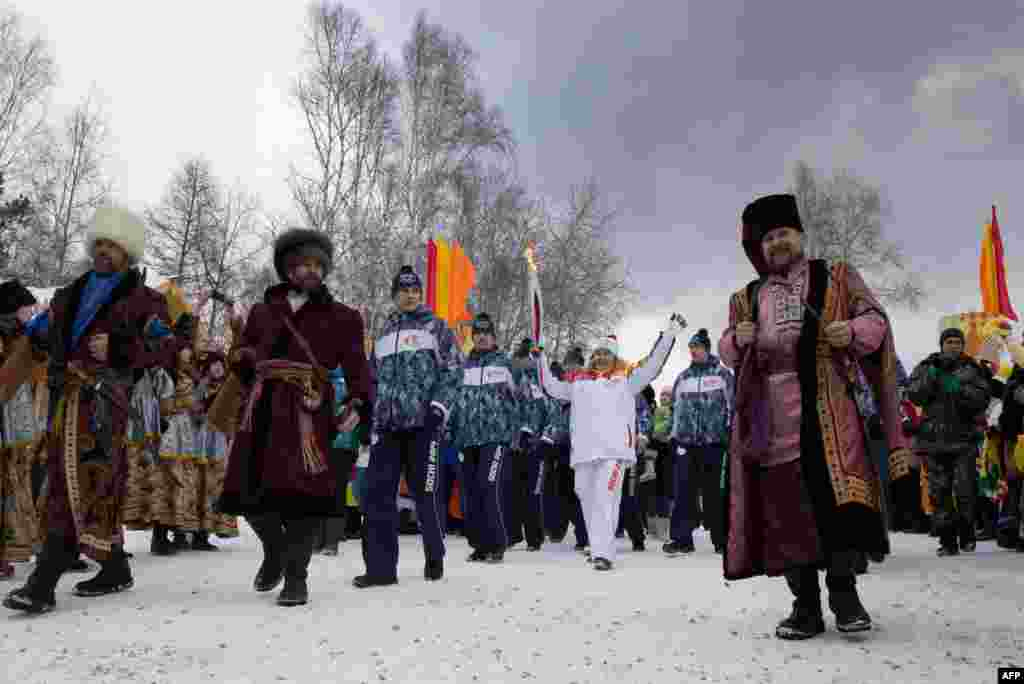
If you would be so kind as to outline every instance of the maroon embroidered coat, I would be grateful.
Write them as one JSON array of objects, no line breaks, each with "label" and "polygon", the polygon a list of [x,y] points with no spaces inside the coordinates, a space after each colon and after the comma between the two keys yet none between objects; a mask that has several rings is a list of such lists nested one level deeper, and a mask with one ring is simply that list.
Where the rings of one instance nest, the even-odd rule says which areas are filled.
[{"label": "maroon embroidered coat", "polygon": [[[99,561],[109,557],[112,544],[121,542],[121,510],[127,486],[127,462],[125,444],[127,413],[132,387],[142,369],[157,366],[173,369],[179,352],[188,342],[173,336],[153,347],[147,347],[143,337],[144,327],[155,316],[169,324],[165,298],[145,285],[141,274],[132,268],[112,292],[108,301],[101,306],[73,349],[71,345],[72,329],[90,273],[56,292],[50,306],[48,383],[50,390],[47,495],[47,527],[50,532],[77,539],[82,551]],[[108,361],[100,364],[91,355],[87,340],[96,334],[109,334]],[[102,379],[103,391],[99,393],[87,386]],[[72,368],[81,369],[92,382],[84,382]],[[97,435],[96,426],[109,426],[109,433],[103,427]]]},{"label": "maroon embroidered coat", "polygon": [[[325,287],[314,294],[294,313],[287,297],[289,286],[282,283],[267,290],[263,303],[253,306],[239,342],[229,357],[233,371],[239,373],[247,387],[248,395],[243,401],[243,414],[230,451],[227,474],[217,509],[223,513],[239,515],[278,513],[286,517],[328,516],[342,513],[338,489],[345,484],[347,474],[337,472],[328,452],[338,430],[331,383],[317,383],[314,397],[302,387],[301,368],[310,366],[309,356],[283,321],[288,317],[307,342],[319,366],[328,370],[340,366],[346,378],[349,396],[361,399],[366,407],[372,406],[373,390],[370,371],[364,348],[364,324],[359,312],[334,300]],[[303,423],[310,432],[303,436]]]}]

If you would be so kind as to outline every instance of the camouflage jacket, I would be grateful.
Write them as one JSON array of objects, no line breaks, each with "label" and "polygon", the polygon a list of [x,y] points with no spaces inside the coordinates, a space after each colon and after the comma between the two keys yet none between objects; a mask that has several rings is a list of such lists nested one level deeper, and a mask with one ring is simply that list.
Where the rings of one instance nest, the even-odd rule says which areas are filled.
[{"label": "camouflage jacket", "polygon": [[542,433],[542,440],[549,443],[558,445],[570,443],[571,434],[571,403],[549,398],[548,421]]},{"label": "camouflage jacket", "polygon": [[461,381],[452,404],[449,424],[454,443],[459,450],[494,443],[512,445],[524,426],[524,412],[517,382],[510,360],[507,355],[499,351],[480,352],[474,351],[469,356],[462,370]]},{"label": "camouflage jacket", "polygon": [[513,368],[516,378],[523,412],[524,430],[538,438],[543,434],[549,420],[549,414],[552,409],[551,402],[541,387],[536,368],[531,362],[526,365],[513,361]]},{"label": "camouflage jacket", "polygon": [[719,446],[728,444],[735,383],[733,373],[721,364],[715,355],[710,355],[704,364],[693,363],[679,375],[673,386],[673,416],[672,437],[682,446]]},{"label": "camouflage jacket", "polygon": [[375,343],[370,362],[377,384],[373,415],[374,432],[417,429],[423,427],[426,416],[431,406],[437,407],[447,416],[461,379],[462,356],[454,335],[444,320],[437,317],[426,307],[421,306],[411,313],[394,312],[389,317],[380,336]]}]

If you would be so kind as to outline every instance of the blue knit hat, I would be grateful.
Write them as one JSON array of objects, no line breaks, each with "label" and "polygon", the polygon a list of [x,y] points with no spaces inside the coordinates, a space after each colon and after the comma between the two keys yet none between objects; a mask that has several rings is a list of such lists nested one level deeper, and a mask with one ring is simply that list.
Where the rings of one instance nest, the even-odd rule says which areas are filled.
[{"label": "blue knit hat", "polygon": [[707,329],[701,328],[692,336],[689,342],[689,345],[701,345],[710,351],[711,345],[711,341]]}]

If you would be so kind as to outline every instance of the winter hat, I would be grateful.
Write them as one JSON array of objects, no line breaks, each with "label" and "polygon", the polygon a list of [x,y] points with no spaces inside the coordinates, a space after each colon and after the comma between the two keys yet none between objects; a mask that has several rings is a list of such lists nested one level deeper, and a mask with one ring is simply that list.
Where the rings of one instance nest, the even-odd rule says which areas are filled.
[{"label": "winter hat", "polygon": [[581,367],[585,365],[585,359],[582,350],[577,345],[568,350],[564,358],[563,363],[564,366],[568,366],[573,365]]},{"label": "winter hat", "polygon": [[553,361],[550,366],[550,372],[556,379],[561,380],[564,378],[565,370],[563,366],[557,361]]},{"label": "winter hat", "polygon": [[486,334],[495,335],[496,333],[494,323],[488,314],[484,313],[480,313],[472,320],[472,334]]},{"label": "winter hat", "polygon": [[710,338],[707,329],[701,328],[692,336],[689,342],[689,345],[702,345],[705,349],[710,350],[711,346]]},{"label": "winter hat", "polygon": [[0,315],[11,315],[16,313],[22,307],[35,305],[38,302],[33,294],[17,280],[12,280],[0,284]]},{"label": "winter hat", "polygon": [[333,269],[333,244],[326,234],[318,231],[297,228],[285,231],[276,240],[274,246],[274,267],[279,278],[283,281],[288,281],[288,272],[287,261],[291,256],[312,257],[319,259],[323,267],[325,275]]},{"label": "winter hat", "polygon": [[423,288],[421,279],[411,266],[403,265],[392,281],[391,295],[393,299],[400,289],[418,289],[422,291]]},{"label": "winter hat", "polygon": [[953,327],[942,330],[939,343],[941,347],[947,339],[953,337],[960,338],[961,342],[965,342],[965,336],[962,330]]},{"label": "winter hat", "polygon": [[620,354],[620,346],[616,335],[608,335],[597,343],[594,348],[594,351],[603,350],[609,351],[614,357],[619,358]]},{"label": "winter hat", "polygon": [[146,232],[144,221],[136,214],[126,209],[115,207],[102,207],[97,209],[88,226],[87,250],[92,255],[95,242],[101,239],[108,240],[120,246],[129,257],[129,262],[133,264],[141,260],[144,256]]},{"label": "winter hat", "polygon": [[793,194],[775,194],[761,197],[747,205],[742,214],[742,243],[746,254],[758,273],[765,273],[767,268],[762,251],[761,243],[765,235],[772,230],[781,227],[789,227],[804,232],[796,199]]},{"label": "winter hat", "polygon": [[650,385],[647,385],[641,393],[642,395],[648,403],[648,404],[652,405],[656,404],[656,396],[654,388]]},{"label": "winter hat", "polygon": [[534,342],[532,338],[526,337],[518,345],[514,353],[514,358],[527,358],[534,347]]}]

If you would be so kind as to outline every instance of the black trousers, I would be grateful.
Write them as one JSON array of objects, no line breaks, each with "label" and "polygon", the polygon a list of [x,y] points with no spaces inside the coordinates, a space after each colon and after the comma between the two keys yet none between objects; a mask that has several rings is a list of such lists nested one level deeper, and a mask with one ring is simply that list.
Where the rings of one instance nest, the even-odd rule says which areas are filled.
[{"label": "black trousers", "polygon": [[[829,556],[825,571],[825,582],[830,594],[837,594],[856,591],[856,579],[855,566],[858,554],[852,551],[833,552]],[[820,600],[820,588],[818,574],[819,570],[814,566],[805,566],[785,571],[784,576],[791,591],[798,600],[816,602]]]},{"label": "black trousers", "polygon": [[262,543],[265,559],[272,563],[279,563],[283,566],[286,579],[305,580],[308,575],[308,568],[313,551],[314,539],[322,519],[315,517],[287,518],[278,513],[269,513],[245,518]]},{"label": "black trousers", "polygon": [[358,451],[347,449],[331,449],[329,457],[338,474],[337,483],[338,488],[336,494],[339,515],[323,518],[317,527],[314,539],[314,549],[318,550],[335,547],[346,538],[346,529],[349,524],[349,517],[345,507],[345,496],[352,468],[358,456]]}]

